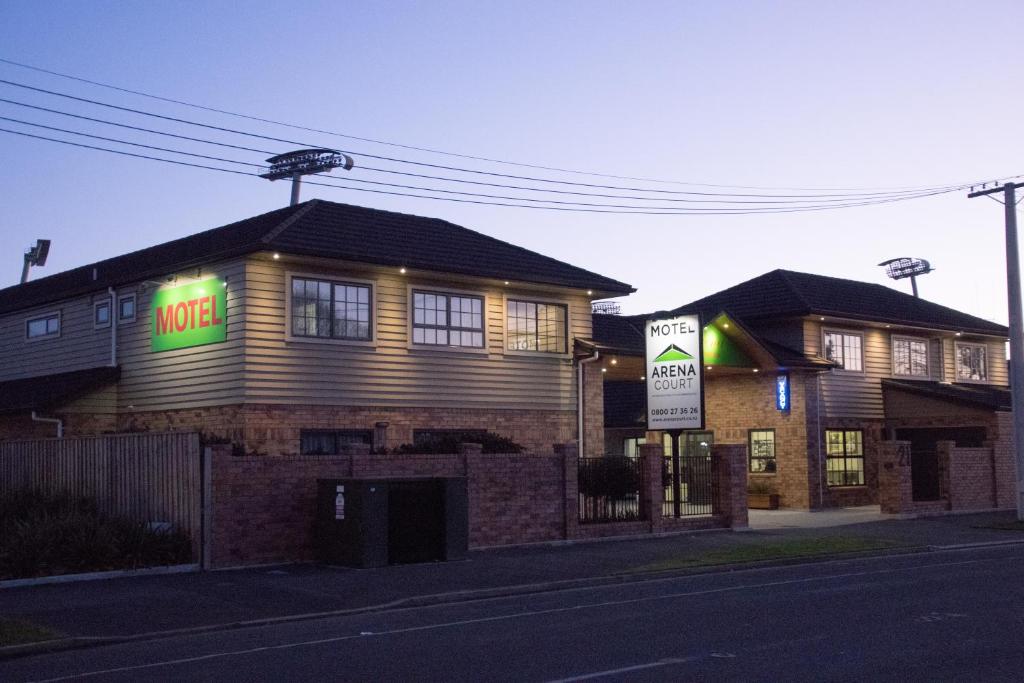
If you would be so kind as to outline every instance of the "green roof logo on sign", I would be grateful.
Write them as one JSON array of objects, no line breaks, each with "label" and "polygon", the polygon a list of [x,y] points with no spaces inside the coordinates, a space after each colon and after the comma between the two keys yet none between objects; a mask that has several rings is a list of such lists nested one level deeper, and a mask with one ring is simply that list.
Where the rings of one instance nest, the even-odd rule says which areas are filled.
[{"label": "green roof logo on sign", "polygon": [[693,356],[687,353],[674,344],[668,346],[665,350],[654,359],[653,362],[662,362],[679,361],[692,360]]}]

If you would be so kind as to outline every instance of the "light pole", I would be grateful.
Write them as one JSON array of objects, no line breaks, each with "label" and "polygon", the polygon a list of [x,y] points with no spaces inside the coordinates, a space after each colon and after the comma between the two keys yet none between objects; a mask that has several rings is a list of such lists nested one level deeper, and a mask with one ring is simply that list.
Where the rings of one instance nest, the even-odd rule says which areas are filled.
[{"label": "light pole", "polygon": [[1008,306],[1010,338],[1010,369],[1014,446],[1017,486],[1017,519],[1024,521],[1024,448],[1024,322],[1022,308],[1019,250],[1018,246],[1015,190],[1024,187],[1024,183],[1008,183],[1002,186],[969,193],[970,198],[1004,192]]}]

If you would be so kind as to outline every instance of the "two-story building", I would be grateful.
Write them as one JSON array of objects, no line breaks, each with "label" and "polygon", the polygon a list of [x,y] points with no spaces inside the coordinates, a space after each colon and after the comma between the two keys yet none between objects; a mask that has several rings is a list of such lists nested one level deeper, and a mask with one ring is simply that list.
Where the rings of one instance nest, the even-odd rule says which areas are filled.
[{"label": "two-story building", "polygon": [[389,448],[444,431],[493,432],[534,450],[575,439],[583,423],[588,451],[604,451],[600,373],[585,391],[592,399],[581,409],[581,380],[573,352],[576,338],[591,338],[591,300],[632,293],[628,285],[441,220],[314,200],[166,243],[0,290],[0,438],[190,429],[234,441],[248,452],[272,454],[335,453],[351,442]]},{"label": "two-story building", "polygon": [[[714,442],[748,445],[749,479],[779,494],[784,507],[806,508],[877,503],[878,443],[884,439],[910,440],[913,449],[915,499],[938,495],[939,479],[934,451],[938,441],[955,441],[959,446],[974,447],[1009,439],[1009,400],[1006,346],[1008,328],[880,285],[777,269],[679,308],[669,314],[699,313],[704,324],[706,431],[682,433],[682,453],[694,453]],[[645,430],[643,321],[652,316],[595,316],[593,347],[600,349],[605,382],[606,442],[609,452],[634,453],[638,443],[669,436]]]}]

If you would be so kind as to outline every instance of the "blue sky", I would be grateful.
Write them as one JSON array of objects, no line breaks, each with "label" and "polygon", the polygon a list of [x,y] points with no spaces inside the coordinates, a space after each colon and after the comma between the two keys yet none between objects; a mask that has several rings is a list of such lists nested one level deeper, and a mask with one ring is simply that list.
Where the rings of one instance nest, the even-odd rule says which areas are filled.
[{"label": "blue sky", "polygon": [[[361,136],[469,154],[623,175],[729,185],[824,188],[933,186],[1024,173],[1023,139],[1013,122],[1023,104],[1016,69],[1023,3],[928,2],[870,3],[808,2],[266,3],[6,2],[0,5],[0,57],[191,102]],[[499,208],[308,187],[302,195],[440,217],[627,282],[640,290],[623,303],[627,313],[672,307],[777,267],[887,283],[878,261],[904,255],[928,258],[938,269],[919,282],[924,297],[998,321],[1006,321],[1002,206],[959,193],[901,203],[822,212],[733,216],[602,215]],[[286,184],[130,159],[0,133],[4,162],[0,170],[0,283],[14,284],[20,271],[20,253],[38,236],[55,240],[50,261],[40,276],[284,206],[289,198]],[[361,168],[363,152],[531,175],[540,171],[482,164],[254,123],[120,94],[0,64],[0,77],[96,99],[357,152],[351,177],[382,179]],[[186,127],[159,124],[1,85],[0,97],[185,133]],[[161,145],[152,138],[0,104],[0,115]],[[259,162],[261,156],[171,141],[170,146]]]}]

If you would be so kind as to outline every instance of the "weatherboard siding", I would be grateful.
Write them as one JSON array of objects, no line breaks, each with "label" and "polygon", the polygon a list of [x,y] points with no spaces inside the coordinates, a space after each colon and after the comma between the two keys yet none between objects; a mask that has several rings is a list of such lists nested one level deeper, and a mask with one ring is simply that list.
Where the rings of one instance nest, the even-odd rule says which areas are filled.
[{"label": "weatherboard siding", "polygon": [[[836,369],[823,373],[821,385],[822,418],[841,418],[884,419],[884,408],[881,384],[882,379],[912,379],[905,376],[894,375],[892,371],[892,329],[855,326],[851,323],[835,324],[813,320],[804,320],[804,353],[823,356],[823,330],[862,334],[863,372],[851,372]],[[920,331],[906,332],[896,331],[896,335],[928,340],[929,356],[929,379],[936,381],[953,381],[955,377],[954,341],[961,340],[949,333]],[[1008,383],[1004,344],[1001,340],[964,337],[963,341],[985,343],[988,349],[989,363],[989,384],[1004,385]]]},{"label": "weatherboard siding", "polygon": [[[245,376],[245,402],[344,405],[349,406],[428,407],[575,410],[574,372],[569,356],[525,355],[504,352],[505,295],[564,303],[568,306],[570,335],[567,349],[572,349],[572,338],[591,336],[590,302],[582,293],[564,289],[524,289],[496,287],[483,281],[465,278],[451,279],[439,274],[398,274],[396,270],[354,265],[346,268],[282,263],[253,257],[247,264],[247,298]],[[373,281],[375,290],[375,342],[373,346],[286,339],[286,277],[287,273],[317,275],[340,280],[348,278]],[[426,289],[459,290],[485,296],[487,353],[460,351],[443,348],[409,348],[409,287]]]}]

